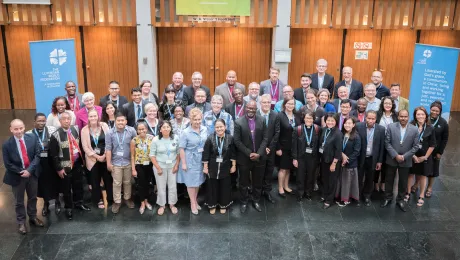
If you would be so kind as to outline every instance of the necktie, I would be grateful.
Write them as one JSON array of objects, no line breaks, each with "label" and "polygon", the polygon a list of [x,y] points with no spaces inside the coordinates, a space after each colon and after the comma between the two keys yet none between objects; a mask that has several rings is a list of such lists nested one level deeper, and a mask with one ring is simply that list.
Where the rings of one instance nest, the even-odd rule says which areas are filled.
[{"label": "necktie", "polygon": [[265,119],[266,126],[268,126],[268,115],[264,115]]},{"label": "necktie", "polygon": [[20,144],[21,154],[23,159],[24,167],[25,168],[27,169],[30,165],[30,162],[28,157],[26,148],[23,140],[21,139],[19,140]]},{"label": "necktie", "polygon": [[141,117],[141,109],[140,105],[137,105],[137,119],[140,119]]}]

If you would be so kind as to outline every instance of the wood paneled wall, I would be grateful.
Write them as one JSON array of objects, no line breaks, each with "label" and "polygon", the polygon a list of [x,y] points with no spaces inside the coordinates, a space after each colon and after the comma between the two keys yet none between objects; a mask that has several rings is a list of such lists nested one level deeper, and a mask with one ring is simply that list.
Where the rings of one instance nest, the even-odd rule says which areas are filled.
[{"label": "wood paneled wall", "polygon": [[131,98],[130,90],[139,85],[138,76],[137,47],[137,39],[136,28],[132,27],[84,27],[85,53],[87,66],[86,70],[87,74],[88,90],[94,93],[97,99],[104,95],[108,95],[108,83],[112,80],[119,81],[121,90],[120,94]]},{"label": "wood paneled wall", "polygon": [[339,79],[340,73],[340,68],[343,34],[343,30],[329,29],[291,29],[290,45],[293,53],[291,62],[289,65],[289,78],[288,83],[294,88],[300,87],[300,75],[306,72],[311,73],[316,72],[316,63],[318,59],[323,58],[328,61],[328,66],[327,73],[333,75],[336,81]]},{"label": "wood paneled wall", "polygon": [[3,37],[0,33],[0,87],[0,109],[9,109],[11,108],[10,95],[7,76],[6,65],[4,51],[3,41]]}]

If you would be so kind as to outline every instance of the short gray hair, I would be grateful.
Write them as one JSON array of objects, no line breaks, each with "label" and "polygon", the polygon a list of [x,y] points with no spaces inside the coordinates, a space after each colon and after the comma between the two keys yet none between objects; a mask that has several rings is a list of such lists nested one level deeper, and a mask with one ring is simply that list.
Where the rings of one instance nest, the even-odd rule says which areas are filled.
[{"label": "short gray hair", "polygon": [[82,99],[83,102],[89,98],[91,98],[95,99],[95,97],[93,93],[91,92],[87,92],[83,94]]},{"label": "short gray hair", "polygon": [[269,94],[262,94],[264,95],[260,96],[260,100],[262,103],[263,100],[267,100],[271,101],[272,99],[271,95]]},{"label": "short gray hair", "polygon": [[216,101],[220,101],[223,105],[223,97],[221,95],[215,94],[217,95],[213,95],[211,99],[211,102]]}]

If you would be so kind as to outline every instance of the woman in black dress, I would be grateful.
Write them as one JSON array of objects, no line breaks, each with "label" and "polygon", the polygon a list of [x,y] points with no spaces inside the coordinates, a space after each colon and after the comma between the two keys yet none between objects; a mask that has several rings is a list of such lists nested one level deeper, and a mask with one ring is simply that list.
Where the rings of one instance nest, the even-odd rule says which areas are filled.
[{"label": "woman in black dress", "polygon": [[290,171],[293,165],[292,164],[293,160],[292,159],[291,149],[292,145],[292,135],[293,129],[297,126],[301,124],[300,117],[296,114],[295,107],[295,101],[292,97],[291,99],[284,99],[282,106],[282,110],[279,114],[280,122],[280,130],[279,139],[276,150],[276,164],[279,169],[278,178],[278,183],[279,195],[284,198],[286,196],[285,193],[292,193],[292,189],[289,188],[289,183]]},{"label": "woman in black dress", "polygon": [[224,120],[219,118],[214,123],[215,133],[209,135],[205,143],[202,155],[202,161],[204,165],[203,170],[207,178],[207,185],[206,204],[210,210],[210,214],[215,214],[217,206],[219,206],[221,214],[225,214],[227,208],[232,204],[231,191],[231,179],[230,175],[236,172],[236,153],[233,138],[230,134],[226,134],[226,125]]}]

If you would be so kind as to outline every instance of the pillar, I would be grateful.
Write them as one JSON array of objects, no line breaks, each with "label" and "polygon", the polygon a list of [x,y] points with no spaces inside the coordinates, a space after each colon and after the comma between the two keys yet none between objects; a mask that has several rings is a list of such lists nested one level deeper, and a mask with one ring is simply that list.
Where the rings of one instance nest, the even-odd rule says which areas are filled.
[{"label": "pillar", "polygon": [[276,22],[277,26],[273,29],[272,54],[272,66],[280,68],[280,80],[287,84],[288,80],[288,69],[289,63],[283,62],[275,62],[275,49],[289,49],[290,35],[290,27],[291,5],[291,1],[278,1],[277,10],[277,15]]}]

